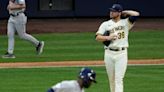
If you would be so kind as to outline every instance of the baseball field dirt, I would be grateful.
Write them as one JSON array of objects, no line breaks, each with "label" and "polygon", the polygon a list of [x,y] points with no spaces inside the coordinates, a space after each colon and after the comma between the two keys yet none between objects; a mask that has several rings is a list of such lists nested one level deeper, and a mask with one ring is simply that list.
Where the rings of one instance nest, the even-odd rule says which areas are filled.
[{"label": "baseball field dirt", "polygon": [[[22,62],[10,63],[0,63],[0,68],[26,68],[41,67],[68,67],[73,66],[71,67],[75,66],[73,67],[78,66],[103,66],[104,64],[104,62],[102,61],[65,61],[61,62],[30,62],[26,63],[28,62],[24,62],[20,63]],[[150,59],[152,60],[148,59],[150,60],[129,60],[128,63],[130,65],[160,65],[164,64],[164,59]]]}]

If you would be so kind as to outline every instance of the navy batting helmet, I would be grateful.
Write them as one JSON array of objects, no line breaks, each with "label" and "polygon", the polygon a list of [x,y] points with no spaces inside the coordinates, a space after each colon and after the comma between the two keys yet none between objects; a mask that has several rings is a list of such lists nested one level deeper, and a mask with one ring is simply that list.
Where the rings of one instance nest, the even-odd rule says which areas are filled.
[{"label": "navy batting helmet", "polygon": [[123,11],[123,7],[119,4],[113,4],[112,8],[108,8],[111,10],[109,11],[121,12]]},{"label": "navy batting helmet", "polygon": [[87,82],[90,81],[94,81],[92,82],[96,83],[96,74],[92,69],[88,68],[82,68],[79,74],[79,76],[82,80],[83,78],[83,81]]}]

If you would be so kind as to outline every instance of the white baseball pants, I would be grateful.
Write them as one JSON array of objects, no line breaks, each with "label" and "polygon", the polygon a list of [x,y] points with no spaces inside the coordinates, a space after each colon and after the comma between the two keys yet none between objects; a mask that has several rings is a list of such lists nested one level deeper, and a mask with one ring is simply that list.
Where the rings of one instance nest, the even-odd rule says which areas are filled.
[{"label": "white baseball pants", "polygon": [[105,50],[104,60],[105,64],[108,77],[110,85],[110,88],[111,92],[123,92],[123,80],[127,67],[127,60],[128,62],[127,53],[127,49],[121,51],[117,51]]}]

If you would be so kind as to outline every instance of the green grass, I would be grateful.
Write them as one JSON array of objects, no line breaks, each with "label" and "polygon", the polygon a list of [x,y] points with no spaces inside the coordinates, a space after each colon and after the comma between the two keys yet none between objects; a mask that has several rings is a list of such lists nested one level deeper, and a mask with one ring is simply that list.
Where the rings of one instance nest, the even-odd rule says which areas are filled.
[{"label": "green grass", "polygon": [[[55,68],[20,68],[4,69],[0,69],[0,91],[3,92],[46,92],[47,89],[58,82],[62,81],[63,80],[72,80],[76,79],[76,77],[81,67],[57,67]],[[124,81],[125,87],[125,92],[163,92],[164,88],[163,89],[164,81],[164,65],[156,66],[151,65],[153,66],[128,66],[128,69],[126,73]],[[97,79],[98,83],[97,84],[93,84],[90,89],[86,89],[86,92],[109,92],[108,81],[106,73],[105,67],[91,67],[96,71],[97,75]]]},{"label": "green grass", "polygon": [[125,88],[126,92],[141,92],[139,91],[146,92],[163,92],[164,88],[163,89],[164,82],[164,78],[163,80],[164,74],[164,66],[162,65],[160,66],[132,66],[128,68],[127,73],[125,79]]},{"label": "green grass", "polygon": [[[26,41],[20,40],[17,35],[16,37],[15,48],[14,54],[15,54],[17,58],[15,59],[4,59],[0,58],[0,62],[24,62],[51,61],[56,61],[83,60],[103,60],[103,53],[104,55],[103,45],[95,40],[94,35],[95,37],[95,33],[89,32],[87,33],[61,33],[41,34],[36,34],[32,36],[34,36],[40,40],[44,40],[45,41],[45,45],[44,52],[42,55],[38,56],[36,55],[35,48],[34,46]],[[142,30],[144,31],[138,31],[130,32],[129,40],[130,46],[128,56],[129,54],[129,59],[155,59],[162,58],[164,57],[163,52],[164,54],[164,39],[163,41],[164,35],[164,31],[153,31],[155,30],[146,31]],[[0,43],[1,41],[0,48],[1,46],[0,53],[1,55],[5,53],[7,48],[7,37],[3,35],[4,36],[0,36]]]},{"label": "green grass", "polygon": [[130,45],[129,52],[129,58],[132,59],[151,59],[164,58],[164,39],[163,41],[164,37],[164,31],[160,31],[150,30],[152,31],[148,30],[150,31],[139,31],[131,32],[129,36],[130,39],[129,40]]}]

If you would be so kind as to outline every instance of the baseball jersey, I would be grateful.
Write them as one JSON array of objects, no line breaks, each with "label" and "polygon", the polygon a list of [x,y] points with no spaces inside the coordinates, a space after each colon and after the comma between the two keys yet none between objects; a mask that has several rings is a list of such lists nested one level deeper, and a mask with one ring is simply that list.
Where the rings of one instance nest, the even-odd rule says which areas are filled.
[{"label": "baseball jersey", "polygon": [[[10,10],[9,13],[12,14],[16,15],[16,14],[20,12],[24,12],[25,10],[25,8],[21,8],[23,9],[18,9]],[[17,4],[25,4],[25,0],[15,0],[14,3]]]},{"label": "baseball jersey", "polygon": [[116,40],[112,40],[110,45],[108,47],[112,48],[116,48],[127,47],[129,46],[128,41],[128,37],[129,31],[132,27],[133,25],[129,20],[129,18],[125,18],[127,19],[122,19],[117,22],[114,22],[112,19],[104,22],[101,24],[96,34],[100,34],[103,35],[105,31],[109,31],[111,35],[112,33],[117,34],[117,38]]},{"label": "baseball jersey", "polygon": [[81,89],[78,82],[76,81],[78,80],[71,80],[67,81],[63,81],[53,86],[52,88],[54,91],[55,92],[84,92],[84,89]]}]

